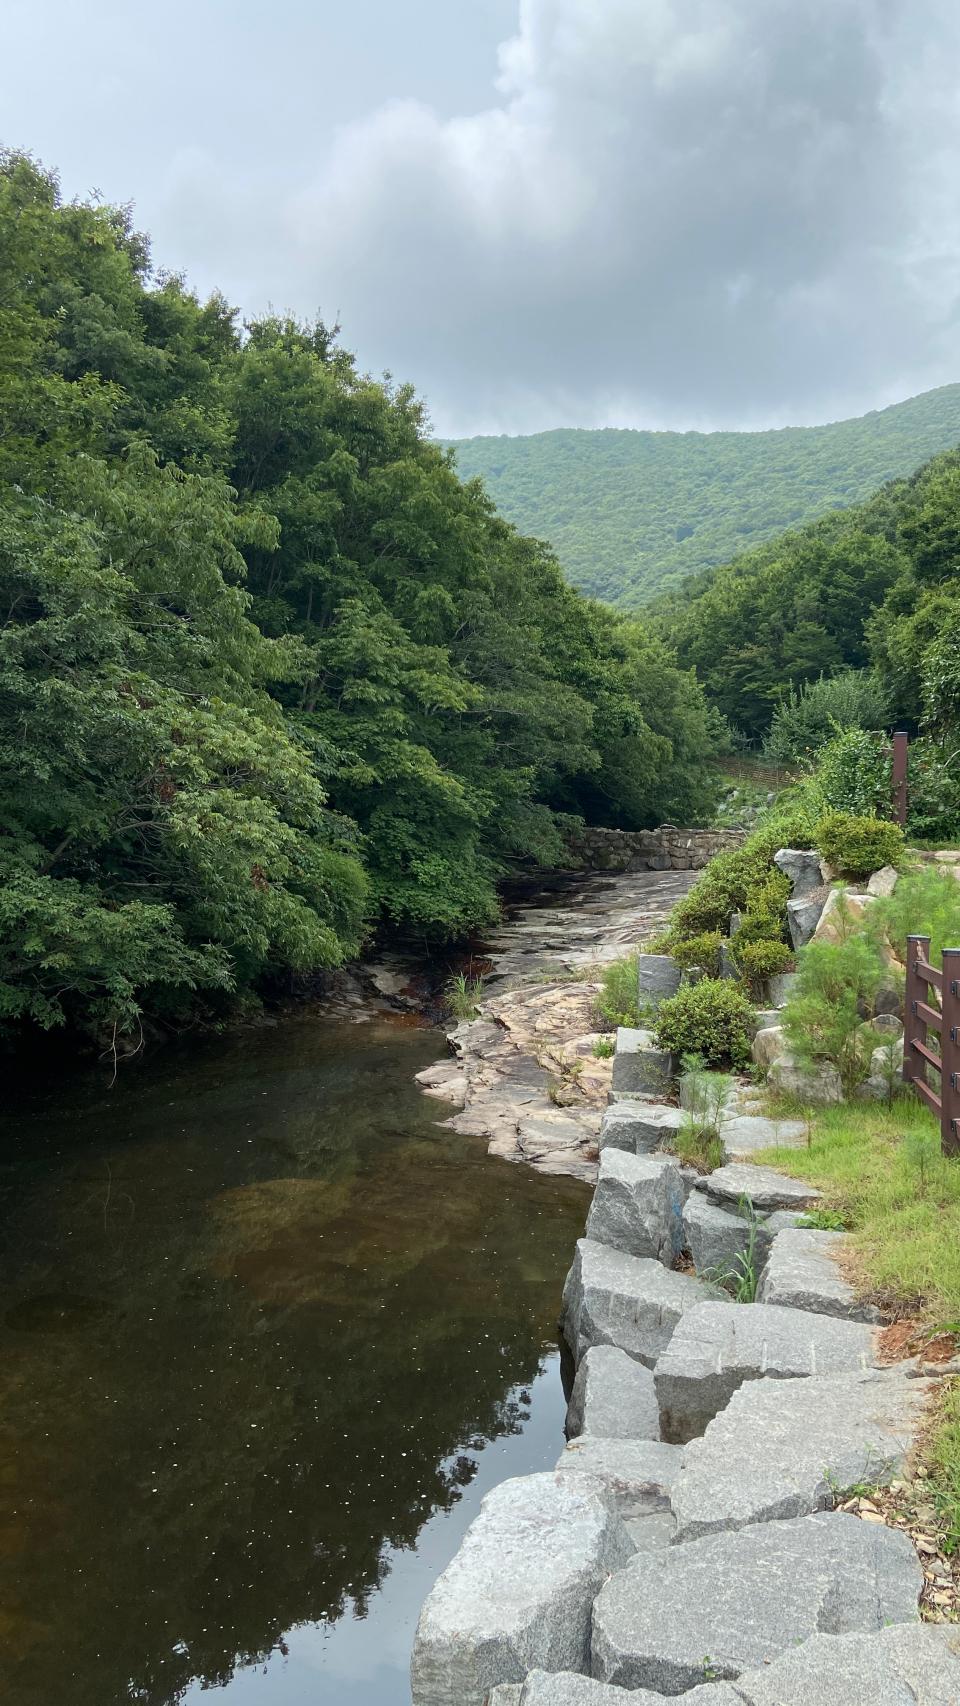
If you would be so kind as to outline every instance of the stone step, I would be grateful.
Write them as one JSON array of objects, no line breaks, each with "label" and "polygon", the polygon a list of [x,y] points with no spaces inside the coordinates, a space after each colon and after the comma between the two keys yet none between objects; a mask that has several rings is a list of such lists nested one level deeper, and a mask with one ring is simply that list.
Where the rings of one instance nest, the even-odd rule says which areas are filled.
[{"label": "stone step", "polygon": [[[741,1706],[862,1706],[954,1706],[960,1699],[960,1642],[956,1626],[901,1623],[875,1634],[816,1633],[794,1650],[786,1651],[762,1670],[742,1673],[736,1686]],[[684,1697],[684,1706],[697,1701],[696,1691]]]},{"label": "stone step", "polygon": [[781,1209],[801,1210],[820,1202],[822,1194],[807,1182],[791,1178],[772,1168],[744,1163],[731,1162],[703,1177],[701,1187],[710,1199],[723,1205],[736,1205],[746,1198],[757,1212],[771,1212]]},{"label": "stone step", "polygon": [[586,1221],[585,1238],[637,1257],[649,1258],[671,1266],[683,1248],[683,1208],[685,1195],[676,1159],[665,1155],[631,1155],[619,1149],[606,1149],[601,1153],[597,1183]]},{"label": "stone step", "polygon": [[612,1087],[614,1091],[641,1094],[662,1095],[669,1092],[676,1073],[676,1060],[673,1055],[656,1047],[651,1031],[636,1028],[620,1027],[617,1031],[612,1073]]},{"label": "stone step", "polygon": [[612,1148],[635,1154],[648,1153],[671,1143],[684,1121],[684,1112],[674,1105],[638,1098],[628,1099],[624,1097],[609,1105],[602,1116],[599,1138],[600,1152]]},{"label": "stone step", "polygon": [[852,1374],[786,1381],[764,1378],[747,1382],[734,1393],[725,1409],[711,1420],[704,1435],[684,1447],[681,1468],[671,1496],[678,1542],[697,1539],[708,1533],[803,1516],[833,1505],[840,1492],[856,1484],[884,1484],[899,1475],[917,1434],[930,1392],[926,1383],[895,1371],[868,1370]]},{"label": "stone step", "polygon": [[875,1324],[883,1319],[879,1310],[868,1303],[858,1301],[853,1287],[844,1277],[837,1265],[837,1258],[848,1243],[846,1235],[838,1231],[799,1228],[780,1231],[773,1241],[757,1294],[757,1302],[776,1305]]},{"label": "stone step", "polygon": [[728,1302],[702,1302],[687,1309],[676,1325],[654,1371],[663,1440],[684,1444],[702,1434],[744,1381],[767,1377],[782,1379],[856,1372],[873,1364],[873,1332],[867,1325],[765,1304],[736,1304]]},{"label": "stone step", "polygon": [[808,1128],[805,1122],[796,1120],[775,1120],[759,1114],[744,1113],[725,1118],[721,1126],[721,1134],[726,1151],[734,1160],[776,1147],[805,1148],[808,1141]]},{"label": "stone step", "polygon": [[611,1507],[603,1484],[586,1475],[546,1473],[505,1481],[487,1494],[454,1559],[436,1582],[423,1607],[414,1640],[411,1670],[412,1706],[481,1706],[489,1689],[499,1683],[522,1682],[531,1668],[588,1672],[592,1602],[604,1579],[633,1555],[633,1542]]},{"label": "stone step", "polygon": [[[683,1226],[685,1242],[698,1275],[720,1281],[722,1277],[738,1275],[743,1270],[739,1260],[747,1254],[751,1240],[751,1225],[749,1219],[712,1202],[696,1187],[688,1197],[683,1210]],[[754,1259],[757,1268],[762,1266],[772,1240],[761,1223],[754,1223],[753,1231]]]},{"label": "stone step", "polygon": [[615,1509],[623,1519],[635,1519],[656,1512],[671,1511],[670,1494],[681,1467],[682,1451],[680,1447],[649,1440],[597,1438],[582,1435],[567,1444],[556,1465],[557,1473],[577,1476],[588,1475],[603,1483]]},{"label": "stone step", "polygon": [[562,1309],[562,1331],[577,1364],[592,1345],[614,1345],[652,1368],[667,1347],[674,1330],[684,1311],[720,1295],[717,1289],[690,1275],[667,1269],[657,1261],[630,1256],[583,1238],[578,1243],[574,1260],[565,1284]]},{"label": "stone step", "polygon": [[584,1434],[595,1437],[659,1440],[659,1413],[652,1371],[618,1348],[608,1345],[595,1345],[586,1352],[577,1370],[566,1415],[566,1431],[569,1439]]},{"label": "stone step", "polygon": [[[904,1533],[841,1513],[823,1512],[794,1521],[766,1524],[689,1542],[651,1557],[638,1556],[604,1585],[593,1608],[592,1675],[627,1689],[647,1688],[668,1695],[681,1694],[708,1679],[734,1681],[745,1671],[764,1666],[817,1633],[877,1633],[888,1624],[915,1622],[923,1575],[912,1545]],[[798,1697],[839,1701],[841,1696]]]}]

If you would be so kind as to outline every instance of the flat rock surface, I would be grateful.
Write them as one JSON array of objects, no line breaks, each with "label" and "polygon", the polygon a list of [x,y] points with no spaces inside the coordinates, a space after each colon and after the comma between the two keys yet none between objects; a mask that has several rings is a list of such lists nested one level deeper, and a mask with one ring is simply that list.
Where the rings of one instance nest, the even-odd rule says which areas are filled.
[{"label": "flat rock surface", "polygon": [[563,1333],[577,1363],[592,1345],[614,1345],[652,1368],[664,1351],[683,1312],[718,1294],[716,1290],[693,1276],[665,1268],[657,1261],[633,1257],[585,1239],[578,1241],[575,1257],[563,1290]]},{"label": "flat rock surface", "polygon": [[662,1438],[683,1444],[703,1434],[709,1422],[724,1408],[744,1381],[766,1376],[779,1379],[857,1372],[873,1363],[873,1331],[866,1325],[770,1305],[709,1302],[697,1304],[682,1315],[655,1369],[655,1382],[660,1409]]},{"label": "flat rock surface", "polygon": [[874,1306],[858,1301],[854,1290],[837,1265],[837,1258],[848,1242],[843,1232],[806,1228],[781,1230],[773,1240],[757,1293],[756,1301],[877,1324],[882,1318]]},{"label": "flat rock surface", "polygon": [[[595,1002],[600,989],[596,968],[628,952],[660,929],[675,901],[688,891],[697,873],[665,871],[572,879],[551,895],[551,905],[512,908],[502,926],[481,945],[494,970],[485,981],[477,1019],[457,1026],[449,1039],[455,1058],[441,1061],[417,1075],[423,1089],[461,1110],[443,1122],[457,1131],[484,1139],[491,1153],[550,1174],[571,1175],[592,1183],[596,1175],[596,1143],[611,1080],[612,1060],[595,1058],[591,1049],[596,1030]],[[568,1105],[556,1107],[551,1095],[559,1085]],[[575,1079],[567,1072],[572,1060],[581,1062]]]},{"label": "flat rock surface", "polygon": [[888,1624],[915,1622],[923,1575],[911,1543],[903,1533],[840,1513],[822,1512],[796,1521],[762,1525],[678,1545],[654,1557],[637,1557],[603,1586],[593,1614],[592,1670],[595,1677],[629,1689],[644,1688],[674,1696],[707,1680],[730,1680],[770,1662],[815,1634],[877,1633]]},{"label": "flat rock surface", "polygon": [[735,1159],[775,1147],[802,1148],[807,1145],[808,1131],[805,1123],[797,1120],[775,1120],[759,1114],[737,1114],[724,1120],[720,1131],[727,1153]]},{"label": "flat rock surface", "polygon": [[743,1199],[749,1200],[758,1212],[809,1207],[821,1200],[821,1193],[807,1182],[791,1178],[769,1167],[742,1163],[730,1163],[703,1177],[702,1188],[711,1200],[736,1206]]},{"label": "flat rock surface", "polygon": [[[738,1679],[737,1690],[742,1706],[955,1706],[960,1699],[960,1630],[954,1625],[899,1624],[872,1635],[815,1633],[796,1649],[784,1652],[763,1670],[746,1672]],[[684,1696],[685,1706],[696,1699],[695,1693]]]},{"label": "flat rock surface", "polygon": [[676,1539],[684,1542],[717,1531],[741,1528],[754,1523],[795,1518],[832,1506],[841,1491],[860,1483],[882,1484],[899,1475],[916,1437],[929,1394],[926,1383],[889,1370],[869,1370],[853,1374],[787,1381],[763,1379],[747,1382],[734,1393],[725,1409],[710,1422],[704,1435],[686,1446],[670,1500],[677,1520]]},{"label": "flat rock surface", "polygon": [[683,1210],[684,1196],[678,1161],[666,1155],[632,1155],[615,1148],[601,1152],[599,1174],[586,1225],[586,1237],[632,1255],[653,1259],[671,1266],[683,1247]]},{"label": "flat rock surface", "polygon": [[619,1514],[625,1519],[643,1516],[657,1510],[669,1510],[671,1490],[679,1473],[682,1455],[681,1448],[654,1441],[602,1438],[592,1438],[583,1434],[567,1444],[556,1465],[557,1473],[595,1476],[607,1489]]},{"label": "flat rock surface", "polygon": [[411,1672],[413,1706],[480,1706],[488,1689],[501,1682],[521,1682],[535,1666],[587,1672],[592,1601],[605,1577],[633,1554],[633,1544],[602,1486],[587,1476],[553,1473],[508,1480],[488,1493],[456,1556],[435,1584],[422,1609],[414,1643]]},{"label": "flat rock surface", "polygon": [[596,1438],[659,1439],[659,1412],[652,1371],[620,1349],[610,1345],[595,1345],[586,1352],[578,1367],[567,1411],[566,1430],[570,1439],[584,1433]]}]

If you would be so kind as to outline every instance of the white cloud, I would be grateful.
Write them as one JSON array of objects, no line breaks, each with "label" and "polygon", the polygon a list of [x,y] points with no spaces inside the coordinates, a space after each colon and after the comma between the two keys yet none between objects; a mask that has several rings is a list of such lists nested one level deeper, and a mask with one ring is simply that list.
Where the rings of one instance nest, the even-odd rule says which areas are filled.
[{"label": "white cloud", "polygon": [[[953,0],[521,0],[517,33],[500,48],[498,81],[488,108],[444,118],[422,101],[397,99],[341,129],[328,156],[283,198],[274,195],[270,175],[234,205],[221,202],[216,247],[238,265],[245,244],[258,252],[242,281],[257,300],[342,316],[345,339],[371,368],[386,366],[424,391],[441,430],[528,430],[561,423],[748,424],[825,419],[960,377],[960,243],[956,186],[960,178],[960,9]],[[171,186],[171,223],[180,208],[194,226],[208,198],[187,193]]]}]

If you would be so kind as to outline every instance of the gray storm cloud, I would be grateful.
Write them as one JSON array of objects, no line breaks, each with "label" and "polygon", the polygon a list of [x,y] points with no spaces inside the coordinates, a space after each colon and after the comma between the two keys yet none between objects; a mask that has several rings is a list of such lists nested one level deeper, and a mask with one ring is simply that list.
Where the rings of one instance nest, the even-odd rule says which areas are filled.
[{"label": "gray storm cloud", "polygon": [[241,197],[195,159],[173,169],[167,192],[183,231],[216,222],[218,245],[237,256],[253,240],[260,255],[248,287],[280,304],[340,313],[345,338],[367,364],[416,381],[442,431],[531,430],[557,424],[756,425],[849,414],[960,376],[960,221],[960,6],[945,0],[521,0],[516,34],[500,46],[498,82],[488,107],[446,118],[421,101],[398,99],[341,128],[327,157],[284,198],[266,180]]}]

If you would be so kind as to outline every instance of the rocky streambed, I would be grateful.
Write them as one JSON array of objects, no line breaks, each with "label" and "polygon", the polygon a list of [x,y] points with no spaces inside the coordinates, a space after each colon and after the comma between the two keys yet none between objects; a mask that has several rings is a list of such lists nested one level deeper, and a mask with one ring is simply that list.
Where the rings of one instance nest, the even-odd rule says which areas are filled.
[{"label": "rocky streambed", "polygon": [[492,1154],[548,1172],[595,1180],[597,1169],[597,1140],[611,1081],[612,1061],[594,1056],[598,1035],[594,1008],[601,987],[598,970],[653,936],[696,877],[696,871],[644,872],[580,879],[558,891],[532,895],[527,904],[512,909],[500,930],[479,947],[492,966],[475,1019],[459,1024],[450,1037],[453,1056],[419,1073],[421,1087],[460,1108],[446,1124],[459,1132],[485,1139]]}]

